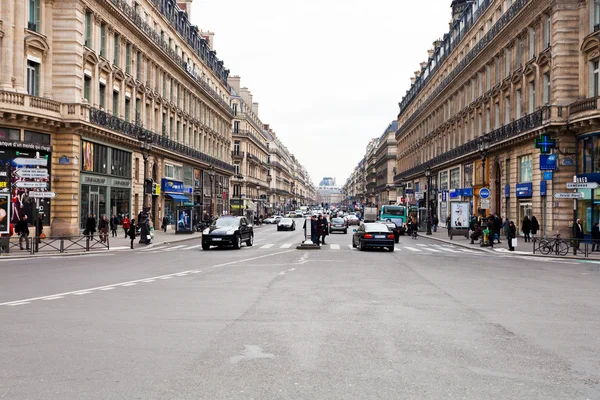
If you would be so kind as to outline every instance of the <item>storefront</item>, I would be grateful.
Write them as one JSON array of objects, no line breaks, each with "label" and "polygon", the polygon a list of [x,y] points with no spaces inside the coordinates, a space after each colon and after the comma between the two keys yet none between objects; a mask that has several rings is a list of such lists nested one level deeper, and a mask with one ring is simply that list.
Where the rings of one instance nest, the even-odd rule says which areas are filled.
[{"label": "storefront", "polygon": [[86,141],[82,141],[82,149],[80,183],[80,212],[79,223],[80,229],[84,229],[88,216],[93,213],[97,221],[104,213],[109,218],[113,215],[122,217],[128,215],[131,219],[132,185],[132,153],[126,150],[110,147],[103,144]]},{"label": "storefront", "polygon": [[521,222],[527,215],[530,219],[533,215],[532,186],[532,182],[525,182],[516,184],[515,194],[517,199],[518,209],[518,227],[520,228],[522,224]]},{"label": "storefront", "polygon": [[585,234],[589,235],[594,223],[600,221],[600,188],[592,188],[596,184],[600,184],[600,133],[597,132],[592,134],[579,137],[577,143],[577,174],[574,181],[582,186],[590,186],[586,188],[577,188],[578,192],[582,193],[583,197],[577,201],[577,206],[576,217],[582,221],[583,229]]},{"label": "storefront", "polygon": [[183,182],[174,180],[167,178],[163,178],[161,181],[161,193],[164,198],[164,209],[163,207],[164,214],[169,220],[169,224],[174,224],[177,218],[176,214],[178,206],[193,205],[191,198],[193,192],[193,188],[185,188]]}]

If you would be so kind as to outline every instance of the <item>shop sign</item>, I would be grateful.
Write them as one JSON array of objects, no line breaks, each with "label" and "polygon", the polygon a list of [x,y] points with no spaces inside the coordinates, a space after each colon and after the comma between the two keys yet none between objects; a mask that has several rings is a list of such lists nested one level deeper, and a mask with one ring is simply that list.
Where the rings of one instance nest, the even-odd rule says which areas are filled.
[{"label": "shop sign", "polygon": [[167,178],[162,178],[161,183],[161,189],[163,193],[184,193],[184,186],[183,182],[179,181],[172,180]]},{"label": "shop sign", "polygon": [[516,185],[516,197],[531,197],[532,195],[532,183],[530,182],[528,183],[520,183]]},{"label": "shop sign", "polygon": [[[12,148],[17,149],[24,149],[37,151],[50,152],[52,151],[52,146],[33,143],[18,142],[6,141],[2,140],[4,141],[0,141],[0,146]],[[36,165],[34,164],[25,164],[28,165]]]},{"label": "shop sign", "polygon": [[96,185],[106,185],[107,183],[107,177],[88,175],[83,175],[82,173],[81,178],[81,183],[85,184]]},{"label": "shop sign", "polygon": [[446,190],[442,190],[442,201],[445,202],[447,201],[447,192]]},{"label": "shop sign", "polygon": [[543,174],[543,179],[547,181],[552,181],[553,177],[553,172],[551,171],[544,171]]},{"label": "shop sign", "polygon": [[561,163],[559,163],[563,166],[574,166],[575,164],[575,163],[572,157],[564,157],[562,158],[561,159]]},{"label": "shop sign", "polygon": [[115,186],[128,188],[131,187],[131,181],[122,179],[112,178],[112,181],[110,181],[111,185],[111,186]]},{"label": "shop sign", "polygon": [[579,174],[574,176],[573,178],[573,182],[576,183],[600,182],[600,173],[592,173],[588,174]]},{"label": "shop sign", "polygon": [[542,196],[542,197],[547,195],[547,182],[546,180],[542,180],[540,183],[540,196]]},{"label": "shop sign", "polygon": [[510,185],[508,184],[506,185],[505,186],[505,197],[510,197]]},{"label": "shop sign", "polygon": [[557,169],[557,156],[554,154],[544,154],[540,155],[540,164],[539,169],[542,170],[549,170],[553,171]]}]

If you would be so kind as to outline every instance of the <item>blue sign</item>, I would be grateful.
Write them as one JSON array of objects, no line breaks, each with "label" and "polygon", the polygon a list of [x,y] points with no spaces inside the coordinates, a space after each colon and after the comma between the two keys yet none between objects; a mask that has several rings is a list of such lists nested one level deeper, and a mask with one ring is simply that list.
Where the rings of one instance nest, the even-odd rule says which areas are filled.
[{"label": "blue sign", "polygon": [[542,170],[549,170],[553,171],[557,169],[557,155],[555,154],[544,154],[540,155],[540,165],[539,169]]},{"label": "blue sign", "polygon": [[58,163],[62,165],[66,165],[70,163],[70,159],[65,155],[64,155],[59,158]]},{"label": "blue sign", "polygon": [[553,172],[551,171],[544,171],[543,174],[543,179],[546,181],[552,181],[553,177]]},{"label": "blue sign", "polygon": [[542,180],[540,183],[540,196],[542,196],[542,197],[547,195],[547,182],[546,180]]},{"label": "blue sign", "polygon": [[578,183],[590,183],[595,182],[600,183],[600,173],[592,173],[588,174],[577,174],[574,180]]},{"label": "blue sign", "polygon": [[573,158],[569,157],[563,157],[561,160],[561,165],[564,166],[574,166],[575,164]]},{"label": "blue sign", "polygon": [[473,195],[473,189],[471,188],[463,188],[462,191],[462,196],[468,197],[472,197]]},{"label": "blue sign", "polygon": [[161,181],[161,191],[164,193],[184,193],[184,187],[183,182],[173,180],[165,178],[164,177]]},{"label": "blue sign", "polygon": [[532,183],[530,182],[528,183],[520,183],[516,185],[516,197],[531,197],[532,195]]},{"label": "blue sign", "polygon": [[455,198],[459,197],[459,193],[458,193],[457,189],[450,189],[449,194],[451,199],[454,198]]},{"label": "blue sign", "polygon": [[406,194],[414,194],[414,190],[412,189],[406,189]]},{"label": "blue sign", "polygon": [[473,189],[471,188],[458,188],[454,189],[450,189],[450,198],[456,198],[460,196],[468,197],[472,197],[473,195]]},{"label": "blue sign", "polygon": [[479,195],[481,199],[487,199],[490,197],[490,193],[489,189],[484,187],[485,188],[481,188],[479,192]]},{"label": "blue sign", "polygon": [[510,196],[510,186],[511,185],[507,184],[505,186],[505,195],[508,199]]},{"label": "blue sign", "polygon": [[447,192],[446,190],[442,190],[442,201],[445,202],[447,201]]}]

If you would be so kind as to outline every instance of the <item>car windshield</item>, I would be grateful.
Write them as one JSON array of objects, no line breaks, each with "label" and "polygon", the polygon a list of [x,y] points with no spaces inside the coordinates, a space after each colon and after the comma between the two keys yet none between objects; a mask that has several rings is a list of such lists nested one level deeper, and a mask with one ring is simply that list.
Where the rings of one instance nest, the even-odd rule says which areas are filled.
[{"label": "car windshield", "polygon": [[372,223],[368,224],[365,224],[365,231],[368,232],[388,232],[389,230],[388,226],[380,223]]},{"label": "car windshield", "polygon": [[290,218],[282,218],[281,220],[280,218],[280,223],[292,223],[292,219]]},{"label": "car windshield", "polygon": [[237,218],[218,218],[212,225],[218,228],[233,227],[238,227],[239,223]]},{"label": "car windshield", "polygon": [[405,216],[405,208],[403,207],[392,206],[388,206],[383,208],[382,214],[387,215],[401,216]]},{"label": "car windshield", "polygon": [[345,221],[341,218],[334,218],[332,222],[335,223],[339,224],[343,224],[344,222]]}]

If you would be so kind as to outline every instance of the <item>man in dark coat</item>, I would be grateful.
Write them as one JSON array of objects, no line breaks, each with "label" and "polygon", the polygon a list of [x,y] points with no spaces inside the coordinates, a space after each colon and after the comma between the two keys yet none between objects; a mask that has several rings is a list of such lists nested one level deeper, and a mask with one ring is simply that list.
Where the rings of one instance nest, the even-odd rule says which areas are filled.
[{"label": "man in dark coat", "polygon": [[326,244],[325,242],[325,238],[328,234],[328,221],[326,216],[323,216],[321,219],[319,231],[321,238],[321,242],[322,244]]},{"label": "man in dark coat", "polygon": [[316,217],[313,215],[311,218],[311,241],[315,244],[320,245],[319,240],[318,229],[318,225]]},{"label": "man in dark coat", "polygon": [[133,249],[134,242],[136,235],[136,228],[135,219],[132,219],[131,221],[131,225],[127,233],[131,241],[131,249]]},{"label": "man in dark coat", "polygon": [[600,230],[599,223],[595,222],[591,232],[592,238],[592,250],[590,251],[600,251]]},{"label": "man in dark coat", "polygon": [[522,219],[521,229],[524,235],[524,241],[526,242],[530,241],[530,238],[531,224],[528,216],[527,215]]},{"label": "man in dark coat", "polygon": [[96,231],[96,220],[94,217],[93,213],[90,213],[89,217],[87,218],[85,231],[84,234],[89,235],[91,240],[92,238],[93,240],[93,236]]},{"label": "man in dark coat", "polygon": [[23,240],[25,240],[26,246],[26,250],[29,250],[29,242],[28,238],[30,233],[27,220],[27,214],[24,214],[22,218],[17,223],[15,227],[15,231],[19,236],[19,245],[21,250],[23,250]]},{"label": "man in dark coat", "polygon": [[500,239],[501,235],[502,227],[502,222],[501,218],[497,215],[494,215],[494,234],[498,236],[497,237],[498,243],[501,243]]},{"label": "man in dark coat", "polygon": [[507,238],[509,249],[509,251],[514,251],[514,241],[516,238],[516,228],[513,221],[510,221],[509,224]]},{"label": "man in dark coat", "polygon": [[579,249],[581,240],[585,239],[584,238],[584,233],[580,218],[578,220],[577,218],[576,222],[573,227],[573,237],[578,240],[575,241],[576,245],[576,248]]}]

